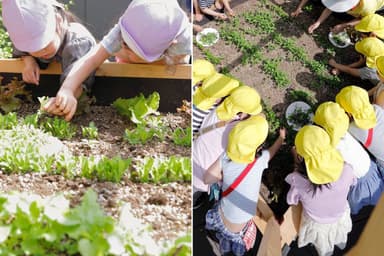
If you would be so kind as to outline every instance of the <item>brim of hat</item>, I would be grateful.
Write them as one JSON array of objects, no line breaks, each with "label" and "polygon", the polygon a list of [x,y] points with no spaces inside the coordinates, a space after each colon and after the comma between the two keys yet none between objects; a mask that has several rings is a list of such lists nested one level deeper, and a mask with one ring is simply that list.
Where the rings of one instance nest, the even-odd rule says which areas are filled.
[{"label": "brim of hat", "polygon": [[197,76],[193,75],[192,78],[192,85],[195,85],[204,80],[203,76]]},{"label": "brim of hat", "polygon": [[365,130],[372,128],[376,125],[376,119],[375,117],[367,119],[359,119],[354,117],[354,121],[356,125],[357,126],[362,129],[366,129]]},{"label": "brim of hat", "polygon": [[379,30],[371,31],[376,34],[379,38],[384,39],[384,29],[383,30]]},{"label": "brim of hat", "polygon": [[332,149],[327,152],[323,152],[321,156],[304,158],[307,170],[308,177],[312,183],[317,184],[324,184],[331,183],[336,181],[340,178],[343,168],[344,162],[342,157],[336,149]]},{"label": "brim of hat", "polygon": [[41,34],[28,40],[19,41],[17,40],[12,40],[16,48],[21,51],[31,53],[40,51],[46,47],[50,43],[54,40],[54,36],[56,32],[56,19],[55,14],[53,11],[52,14],[47,17],[47,25],[46,29],[42,35]]},{"label": "brim of hat", "polygon": [[123,40],[131,50],[141,58],[149,62],[152,62],[159,59],[161,57],[162,53],[161,54],[153,55],[149,55],[145,54],[143,50],[141,48],[129,33],[125,29],[122,23],[122,18],[120,18],[119,23],[120,28]]},{"label": "brim of hat", "polygon": [[197,88],[193,96],[193,104],[198,108],[202,110],[208,110],[213,106],[217,99],[218,98],[208,97],[207,97],[202,93],[200,88]]},{"label": "brim of hat", "polygon": [[262,110],[262,106],[260,104],[253,112],[247,113],[251,115],[256,115],[260,114]]},{"label": "brim of hat", "polygon": [[343,1],[337,0],[322,0],[323,5],[327,8],[333,12],[335,12],[342,13],[352,9],[359,1],[360,0],[341,0]]},{"label": "brim of hat", "polygon": [[376,69],[376,58],[379,56],[374,56],[376,57],[366,57],[366,66],[370,68]]},{"label": "brim of hat", "polygon": [[[376,59],[376,68],[379,75],[384,78],[384,61],[379,61],[377,60],[380,58]],[[381,58],[379,59],[381,60]]]},{"label": "brim of hat", "polygon": [[227,154],[229,158],[233,161],[237,163],[248,164],[252,162],[255,158],[256,150],[255,151],[248,153],[250,154],[245,154],[233,153],[227,151]]}]

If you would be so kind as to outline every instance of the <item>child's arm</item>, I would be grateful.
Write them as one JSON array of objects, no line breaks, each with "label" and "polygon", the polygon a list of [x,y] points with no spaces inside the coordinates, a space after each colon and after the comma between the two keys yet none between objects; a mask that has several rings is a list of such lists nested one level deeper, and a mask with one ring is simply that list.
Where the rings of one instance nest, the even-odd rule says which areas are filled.
[{"label": "child's arm", "polygon": [[308,33],[312,34],[320,25],[321,24],[329,17],[332,12],[332,11],[327,8],[325,8],[316,22],[311,25],[308,29]]},{"label": "child's arm", "polygon": [[295,11],[291,13],[291,17],[297,17],[302,11],[302,9],[304,6],[308,1],[309,0],[301,0]]},{"label": "child's arm", "polygon": [[200,10],[202,11],[202,13],[215,17],[216,17],[223,20],[227,19],[227,16],[225,14],[217,12],[209,8],[204,8]]},{"label": "child's arm", "polygon": [[348,65],[349,67],[354,68],[358,68],[364,66],[366,62],[366,58],[362,55],[359,55],[359,60]]},{"label": "child's arm", "polygon": [[207,170],[204,175],[203,180],[205,184],[212,184],[222,180],[222,171],[220,162],[221,160],[221,155]]},{"label": "child's arm", "polygon": [[378,84],[369,90],[368,89],[368,94],[369,96],[373,96],[376,91],[379,87],[380,85],[380,81]]},{"label": "child's arm", "polygon": [[99,44],[92,49],[85,55],[83,57],[76,61],[73,67],[64,81],[62,85],[55,98],[53,98],[44,106],[44,110],[50,113],[56,114],[60,112],[65,116],[65,120],[70,121],[76,111],[77,105],[77,98],[81,96],[82,90],[81,83],[98,67],[110,56],[104,47],[100,44]]},{"label": "child's arm", "polygon": [[286,129],[284,128],[280,128],[279,132],[279,136],[274,143],[268,150],[270,155],[270,160],[272,159],[280,148],[283,143],[284,143],[286,136]]},{"label": "child's arm", "polygon": [[357,18],[355,19],[354,19],[348,22],[339,24],[330,29],[334,33],[338,33],[342,31],[349,26],[355,27],[353,26],[357,25],[360,21],[361,20]]},{"label": "child's arm", "polygon": [[22,71],[22,78],[24,82],[33,84],[37,85],[39,84],[40,70],[40,69],[36,61],[33,56],[27,55],[21,57],[24,63],[24,67]]}]

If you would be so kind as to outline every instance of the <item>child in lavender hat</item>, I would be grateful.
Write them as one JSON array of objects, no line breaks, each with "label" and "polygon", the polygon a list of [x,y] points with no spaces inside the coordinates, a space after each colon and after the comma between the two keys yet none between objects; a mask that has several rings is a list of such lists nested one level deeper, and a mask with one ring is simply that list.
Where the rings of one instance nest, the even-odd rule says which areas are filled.
[{"label": "child in lavender hat", "polygon": [[[65,10],[63,5],[53,0],[2,0],[2,12],[3,22],[8,32],[14,47],[14,57],[19,57],[23,59],[24,65],[22,72],[22,77],[25,82],[38,85],[40,76],[40,68],[46,68],[48,64],[55,60],[61,63],[63,72],[60,78],[60,82],[63,82],[70,72],[75,61],[87,53],[96,43],[94,38],[88,30],[84,26],[77,22],[72,14]],[[90,89],[94,79],[92,72],[83,78],[82,86],[86,89]]]},{"label": "child in lavender hat", "polygon": [[177,0],[133,0],[129,5],[124,14],[120,17],[119,21],[93,50],[88,54],[75,63],[76,68],[71,72],[54,99],[50,100],[45,107],[45,110],[54,114],[63,112],[67,121],[71,119],[76,110],[78,96],[77,91],[84,79],[107,59],[112,55],[117,56],[120,60],[130,63],[144,63],[177,64],[188,63],[191,52],[191,43],[192,27],[185,12],[179,6]]}]

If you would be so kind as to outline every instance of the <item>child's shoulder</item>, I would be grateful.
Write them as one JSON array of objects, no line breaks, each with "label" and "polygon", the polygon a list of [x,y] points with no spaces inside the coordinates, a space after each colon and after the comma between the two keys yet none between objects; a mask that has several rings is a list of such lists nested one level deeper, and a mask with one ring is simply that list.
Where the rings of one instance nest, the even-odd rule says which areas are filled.
[{"label": "child's shoulder", "polygon": [[285,181],[292,186],[294,186],[298,188],[307,188],[310,183],[310,181],[304,177],[299,173],[295,171],[291,173],[286,176]]}]

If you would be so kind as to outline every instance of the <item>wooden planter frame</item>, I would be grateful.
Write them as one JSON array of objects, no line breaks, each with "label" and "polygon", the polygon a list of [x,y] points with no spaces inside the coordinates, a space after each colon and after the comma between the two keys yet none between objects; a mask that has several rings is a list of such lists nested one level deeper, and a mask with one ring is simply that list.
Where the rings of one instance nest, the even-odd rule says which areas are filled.
[{"label": "wooden planter frame", "polygon": [[[105,62],[97,69],[95,82],[92,91],[96,98],[96,104],[105,105],[111,104],[117,97],[127,98],[136,96],[140,93],[147,95],[155,91],[159,92],[161,97],[159,110],[165,112],[175,112],[177,107],[181,106],[183,99],[190,101],[191,97],[191,64],[173,66],[146,64],[126,64],[111,62]],[[61,64],[53,62],[46,69],[40,71],[40,86],[28,85],[27,88],[32,90],[33,96],[54,96],[60,87],[59,80],[61,72]],[[20,59],[0,59],[0,74],[6,81],[16,77],[21,80],[21,73],[24,67],[24,62]]]}]

